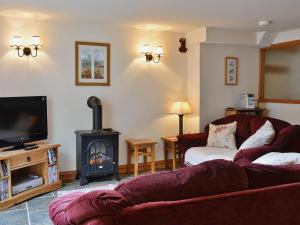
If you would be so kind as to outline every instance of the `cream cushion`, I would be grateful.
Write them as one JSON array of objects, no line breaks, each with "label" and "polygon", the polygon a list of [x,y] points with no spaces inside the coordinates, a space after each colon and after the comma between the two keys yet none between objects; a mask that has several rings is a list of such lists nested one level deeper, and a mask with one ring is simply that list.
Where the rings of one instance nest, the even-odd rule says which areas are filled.
[{"label": "cream cushion", "polygon": [[275,152],[271,152],[264,155],[252,162],[252,163],[256,163],[270,165],[281,165],[296,164],[300,164],[300,153],[285,153]]},{"label": "cream cushion", "polygon": [[206,147],[193,147],[189,149],[188,149],[185,154],[185,165],[191,166],[192,165],[196,165],[203,162],[216,159],[221,159],[230,160],[232,161],[236,153],[236,150],[234,150],[226,148]]},{"label": "cream cushion", "polygon": [[209,124],[209,133],[207,142],[207,146],[209,147],[224,148],[228,148],[232,150],[236,150],[237,148],[236,146],[235,135],[237,124],[236,120],[235,122],[228,124],[219,125]]},{"label": "cream cushion", "polygon": [[244,149],[259,147],[263,146],[267,144],[271,143],[271,142],[275,136],[275,131],[270,121],[267,120],[263,126],[259,129],[256,132],[256,133],[251,136],[240,146],[239,150]]}]

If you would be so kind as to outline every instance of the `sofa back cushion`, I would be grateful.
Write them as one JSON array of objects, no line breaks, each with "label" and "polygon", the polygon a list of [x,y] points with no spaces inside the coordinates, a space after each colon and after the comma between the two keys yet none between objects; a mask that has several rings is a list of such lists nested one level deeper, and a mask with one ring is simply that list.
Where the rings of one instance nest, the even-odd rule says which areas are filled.
[{"label": "sofa back cushion", "polygon": [[228,148],[232,150],[237,150],[235,137],[236,129],[237,122],[235,121],[232,123],[219,125],[209,124],[209,133],[207,141],[207,146],[210,147],[224,148]]},{"label": "sofa back cushion", "polygon": [[[238,149],[244,141],[249,137],[251,136],[250,121],[256,116],[250,115],[246,115],[238,114],[236,115],[231,115],[218,120],[212,122],[212,124],[218,125],[222,124],[226,124],[231,123],[235,121],[237,122],[237,127],[235,135],[236,141],[236,145]],[[208,124],[205,129],[206,132],[210,131],[209,130]]]},{"label": "sofa back cushion", "polygon": [[276,140],[274,142],[273,140],[272,146],[280,147],[284,152],[300,152],[300,125],[294,125],[286,127],[279,132]]},{"label": "sofa back cushion", "polygon": [[255,117],[250,121],[251,133],[252,134],[253,134],[266,123],[267,120],[271,122],[275,131],[275,137],[273,140],[273,142],[277,139],[279,132],[283,129],[291,125],[289,123],[285,121],[273,118],[267,117]]},{"label": "sofa back cushion", "polygon": [[273,126],[269,120],[267,120],[265,124],[260,128],[252,135],[240,146],[239,150],[244,149],[260,147],[267,145],[271,143],[275,136],[275,131],[273,127]]},{"label": "sofa back cushion", "polygon": [[150,175],[141,176],[139,177],[117,186],[115,190],[120,192],[128,201],[132,205],[140,204],[145,202],[168,201],[211,195],[244,190],[248,188],[248,179],[244,170],[237,164],[230,161],[222,160],[213,160],[211,161],[205,162],[195,166],[179,169],[174,171],[157,173]]},{"label": "sofa back cushion", "polygon": [[277,166],[258,164],[253,163],[244,165],[243,166],[247,174],[249,182],[249,187],[252,188],[258,188],[277,185],[292,183],[296,182],[300,182],[300,165],[293,165]]}]

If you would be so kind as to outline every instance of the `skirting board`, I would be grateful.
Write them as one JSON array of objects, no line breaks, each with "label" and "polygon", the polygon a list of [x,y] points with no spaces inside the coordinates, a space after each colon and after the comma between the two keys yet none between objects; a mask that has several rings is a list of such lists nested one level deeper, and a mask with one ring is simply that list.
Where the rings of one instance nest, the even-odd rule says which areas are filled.
[{"label": "skirting board", "polygon": [[[73,181],[77,179],[78,175],[77,171],[63,171],[59,173],[60,179],[64,183],[72,182]],[[164,169],[166,168],[164,159],[160,161],[156,161],[155,164],[155,168],[159,170]],[[145,169],[143,163],[139,163],[139,171],[150,171],[151,169],[151,167],[150,162],[147,162],[146,167]],[[120,165],[119,168],[119,173],[122,174],[127,174],[127,165]],[[172,160],[168,160],[168,168],[172,168]],[[131,165],[129,173],[133,173],[133,165]],[[178,166],[178,161],[177,164]]]}]

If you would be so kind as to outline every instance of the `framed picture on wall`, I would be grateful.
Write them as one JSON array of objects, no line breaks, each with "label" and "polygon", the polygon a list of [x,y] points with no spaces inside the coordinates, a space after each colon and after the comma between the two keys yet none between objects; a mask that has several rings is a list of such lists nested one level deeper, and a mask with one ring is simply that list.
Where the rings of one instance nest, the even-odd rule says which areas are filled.
[{"label": "framed picture on wall", "polygon": [[225,60],[225,85],[237,85],[238,81],[238,58],[236,57],[226,57]]},{"label": "framed picture on wall", "polygon": [[76,86],[110,86],[110,44],[106,43],[83,42],[77,41],[75,43],[75,82]]}]

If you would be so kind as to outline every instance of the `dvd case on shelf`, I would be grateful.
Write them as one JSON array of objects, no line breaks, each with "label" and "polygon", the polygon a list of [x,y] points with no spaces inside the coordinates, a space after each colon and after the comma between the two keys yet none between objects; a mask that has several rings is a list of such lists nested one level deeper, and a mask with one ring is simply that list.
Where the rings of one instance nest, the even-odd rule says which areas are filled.
[{"label": "dvd case on shelf", "polygon": [[6,161],[2,160],[0,162],[0,178],[8,176],[8,170],[7,166]]},{"label": "dvd case on shelf", "polygon": [[48,167],[48,182],[49,184],[54,183],[58,181],[58,169],[57,165],[53,166]]},{"label": "dvd case on shelf", "polygon": [[48,163],[51,165],[55,165],[57,163],[57,159],[56,152],[54,149],[49,149],[48,152]]},{"label": "dvd case on shelf", "polygon": [[4,179],[0,181],[0,201],[2,201],[8,198],[9,196],[8,183],[8,179]]}]

